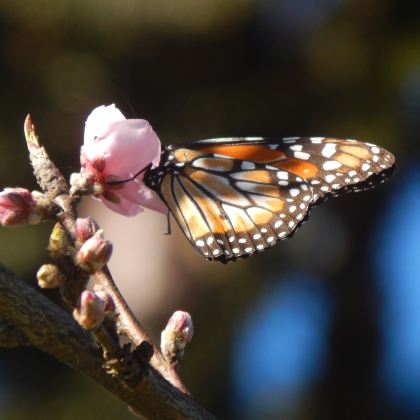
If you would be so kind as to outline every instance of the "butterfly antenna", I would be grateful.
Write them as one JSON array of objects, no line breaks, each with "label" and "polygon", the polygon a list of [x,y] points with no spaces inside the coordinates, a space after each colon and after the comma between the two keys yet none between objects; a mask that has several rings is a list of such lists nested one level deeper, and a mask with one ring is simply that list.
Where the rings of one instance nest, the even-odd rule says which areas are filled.
[{"label": "butterfly antenna", "polygon": [[137,118],[137,116],[133,106],[125,90],[124,89],[116,80],[112,79],[111,82],[118,88],[119,92],[123,99],[123,100],[128,108],[129,108],[130,112],[131,113],[133,118]]}]

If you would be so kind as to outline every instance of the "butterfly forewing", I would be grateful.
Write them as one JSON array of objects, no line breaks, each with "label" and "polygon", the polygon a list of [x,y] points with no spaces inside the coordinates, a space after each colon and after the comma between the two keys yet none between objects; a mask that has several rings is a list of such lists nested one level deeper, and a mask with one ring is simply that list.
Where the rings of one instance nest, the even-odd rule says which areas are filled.
[{"label": "butterfly forewing", "polygon": [[312,197],[312,190],[303,179],[289,172],[268,165],[235,159],[222,155],[196,152],[186,149],[177,149],[173,155],[171,164],[176,170],[169,170],[162,180],[160,191],[161,196],[187,237],[198,251],[207,258],[225,262],[257,252],[272,246],[280,239],[288,237],[306,216]]},{"label": "butterfly forewing", "polygon": [[291,172],[305,179],[311,186],[313,190],[313,203],[322,201],[325,197],[337,195],[350,191],[357,191],[367,189],[386,179],[392,170],[395,162],[394,156],[386,150],[373,144],[361,142],[353,140],[317,137],[294,137],[285,139],[243,138],[204,140],[190,144],[193,149],[209,152],[225,154],[234,158],[240,158],[244,156],[252,161],[268,164]]}]

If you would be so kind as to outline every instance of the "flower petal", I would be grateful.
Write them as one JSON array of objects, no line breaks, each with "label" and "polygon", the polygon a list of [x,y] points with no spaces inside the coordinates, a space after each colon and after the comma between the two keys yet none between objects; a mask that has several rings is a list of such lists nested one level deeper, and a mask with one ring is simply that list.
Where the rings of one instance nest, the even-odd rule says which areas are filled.
[{"label": "flower petal", "polygon": [[103,137],[98,140],[97,149],[101,151],[105,158],[106,162],[104,174],[109,175],[117,176],[123,179],[134,175],[140,171],[151,163],[155,167],[159,162],[161,149],[160,140],[150,125],[146,120],[136,119],[112,123],[106,133],[106,137]]},{"label": "flower petal", "polygon": [[96,138],[102,136],[104,132],[106,132],[111,124],[115,122],[125,120],[124,116],[119,109],[115,107],[115,104],[112,104],[108,106],[103,105],[98,107],[94,109],[88,117],[85,124],[84,141],[85,145],[92,143],[94,143]]},{"label": "flower petal", "polygon": [[132,181],[124,184],[123,188],[117,190],[113,190],[114,194],[117,194],[121,199],[125,199],[152,210],[157,211],[163,214],[167,214],[168,210],[167,206],[165,204],[155,192],[149,188],[142,182],[136,182]]},{"label": "flower petal", "polygon": [[135,203],[131,201],[121,198],[119,203],[115,203],[110,201],[106,199],[102,196],[99,196],[100,201],[102,201],[104,205],[113,211],[124,216],[131,217],[135,216],[145,210],[142,207]]}]

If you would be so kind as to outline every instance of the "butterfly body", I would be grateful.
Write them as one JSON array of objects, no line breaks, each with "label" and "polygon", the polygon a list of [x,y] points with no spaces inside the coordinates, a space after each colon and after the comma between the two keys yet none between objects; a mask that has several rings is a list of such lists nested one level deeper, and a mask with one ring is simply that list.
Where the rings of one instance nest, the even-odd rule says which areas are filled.
[{"label": "butterfly body", "polygon": [[167,206],[185,235],[199,253],[208,259],[227,262],[242,258],[271,247],[278,241],[290,237],[307,217],[311,207],[318,204],[328,197],[369,188],[386,179],[393,168],[395,160],[392,154],[373,144],[349,140],[316,137],[279,139],[273,138],[250,137],[246,138],[227,138],[203,140],[183,145],[168,146],[163,150],[159,166],[148,171],[145,176],[146,185],[158,193]]}]

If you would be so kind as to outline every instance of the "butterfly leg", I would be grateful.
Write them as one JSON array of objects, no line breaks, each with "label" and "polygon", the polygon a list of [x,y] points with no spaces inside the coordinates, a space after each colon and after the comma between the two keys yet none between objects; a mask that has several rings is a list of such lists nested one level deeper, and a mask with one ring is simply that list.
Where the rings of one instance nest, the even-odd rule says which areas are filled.
[{"label": "butterfly leg", "polygon": [[172,234],[171,233],[171,228],[170,217],[170,213],[168,210],[167,215],[167,231],[163,234],[168,235]]}]

